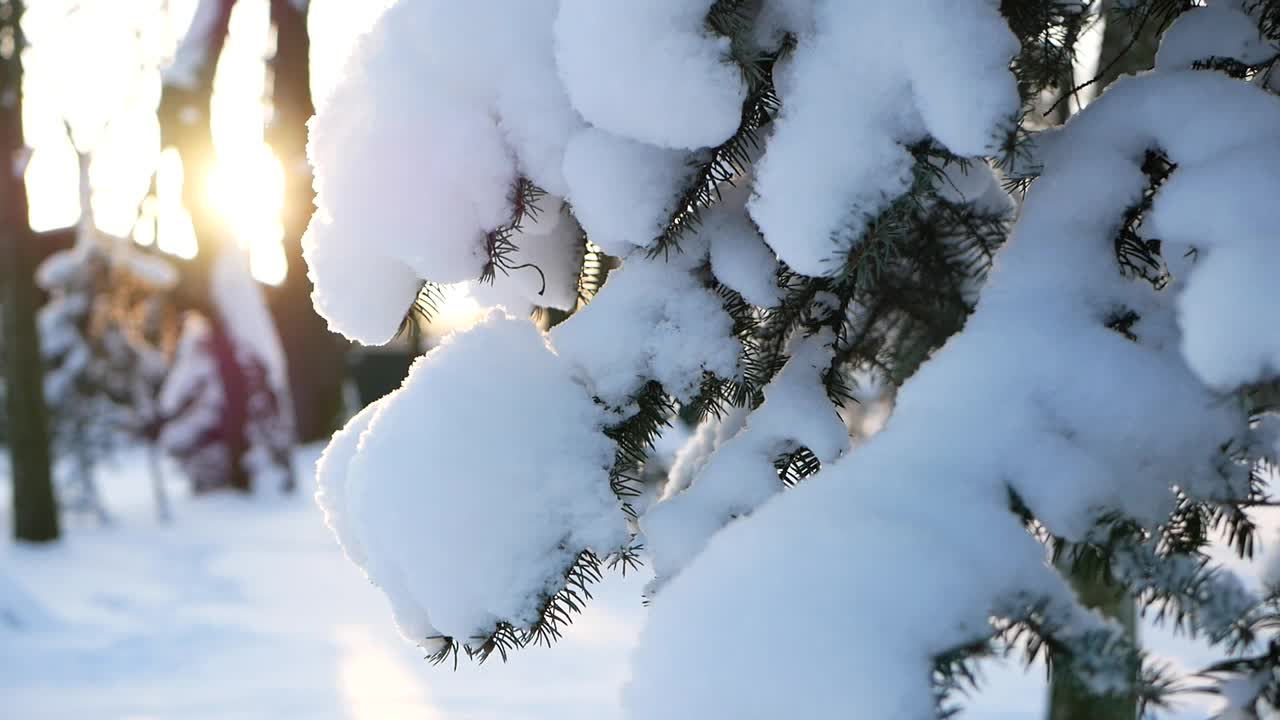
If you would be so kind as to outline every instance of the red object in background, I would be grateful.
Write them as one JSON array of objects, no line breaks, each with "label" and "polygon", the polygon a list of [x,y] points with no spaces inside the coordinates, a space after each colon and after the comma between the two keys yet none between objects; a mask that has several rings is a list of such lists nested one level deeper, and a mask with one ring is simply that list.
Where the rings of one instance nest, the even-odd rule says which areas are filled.
[{"label": "red object in background", "polygon": [[215,318],[211,318],[212,331],[210,342],[222,388],[223,403],[219,421],[210,440],[223,446],[230,461],[223,477],[217,484],[245,491],[251,490],[251,479],[241,460],[248,448],[246,432],[249,389],[244,372],[237,358],[236,348],[224,325]]}]

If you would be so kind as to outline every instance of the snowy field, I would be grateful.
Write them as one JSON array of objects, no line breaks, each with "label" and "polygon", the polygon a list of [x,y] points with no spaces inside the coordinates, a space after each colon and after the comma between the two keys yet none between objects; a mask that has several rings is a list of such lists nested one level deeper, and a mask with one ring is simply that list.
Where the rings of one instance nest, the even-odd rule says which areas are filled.
[{"label": "snowy field", "polygon": [[[10,720],[102,720],[339,718],[358,720],[599,719],[617,717],[615,694],[624,679],[624,659],[638,629],[640,577],[611,583],[558,647],[530,649],[503,663],[433,667],[395,632],[385,600],[341,554],[308,491],[287,498],[186,497],[175,487],[175,522],[163,527],[155,521],[142,463],[128,463],[104,479],[105,494],[115,517],[112,527],[71,526],[64,541],[48,549],[0,545],[0,717]],[[3,513],[6,539],[9,535],[7,505]]]},{"label": "snowy field", "polygon": [[[341,554],[307,490],[291,497],[204,497],[192,501],[175,483],[175,520],[167,527],[155,521],[142,458],[128,458],[102,479],[115,521],[109,527],[70,522],[65,540],[50,548],[19,547],[6,540],[0,547],[0,718],[19,720],[232,720],[294,718],[339,718],[351,720],[606,720],[622,717],[615,696],[626,678],[627,657],[644,615],[638,599],[645,577],[611,578],[557,647],[526,649],[503,663],[433,667],[396,634],[384,599]],[[961,717],[977,720],[1022,720],[1041,717],[1045,691],[1041,670],[1026,675],[1005,669],[990,672],[985,690]],[[1156,650],[1195,665],[1202,654],[1190,643],[1151,632],[1147,639]],[[1174,718],[1205,719],[1207,705],[1189,704]],[[5,538],[9,537],[8,486],[0,503]],[[317,452],[301,452],[298,463],[309,466]]]}]

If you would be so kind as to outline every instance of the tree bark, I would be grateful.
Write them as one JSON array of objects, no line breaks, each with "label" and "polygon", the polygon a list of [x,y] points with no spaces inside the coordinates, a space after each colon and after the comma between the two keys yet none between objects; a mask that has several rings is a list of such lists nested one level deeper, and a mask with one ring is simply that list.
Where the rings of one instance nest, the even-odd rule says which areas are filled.
[{"label": "tree bark", "polygon": [[271,0],[271,17],[276,33],[276,49],[272,64],[272,119],[267,130],[267,139],[284,169],[284,201],[283,206],[284,248],[288,263],[287,277],[280,287],[268,290],[268,300],[287,360],[297,435],[300,442],[326,439],[339,423],[342,406],[342,386],[345,376],[345,341],[328,330],[326,322],[317,315],[310,299],[312,287],[302,253],[301,242],[314,208],[313,176],[306,157],[307,123],[314,111],[310,87],[310,50],[306,7],[292,0]]},{"label": "tree bark", "polygon": [[24,176],[26,151],[22,125],[21,81],[22,73],[20,52],[23,45],[19,22],[23,9],[21,0],[0,0],[0,62],[4,63],[0,83],[0,155],[5,165],[0,171],[0,272],[4,290],[4,351],[9,442],[11,459],[14,529],[16,539],[37,542],[52,541],[59,536],[58,511],[52,482],[48,419],[43,390],[43,368],[35,316],[37,292],[34,283],[34,236],[30,229]]},{"label": "tree bark", "polygon": [[[1135,720],[1138,716],[1138,702],[1136,692],[1119,695],[1096,695],[1078,678],[1061,670],[1063,663],[1056,663],[1050,686],[1049,720]],[[1135,602],[1124,586],[1117,584],[1107,585],[1097,578],[1071,575],[1070,579],[1082,604],[1121,624],[1130,642],[1137,643]],[[1066,574],[1070,569],[1065,562],[1059,568]],[[1137,679],[1137,667],[1133,679]]]},{"label": "tree bark", "polygon": [[208,176],[215,157],[211,120],[211,104],[216,66],[226,39],[235,0],[217,0],[217,17],[205,31],[207,37],[188,39],[204,45],[203,61],[189,82],[166,81],[163,85],[157,114],[162,148],[176,150],[183,163],[182,204],[191,217],[199,251],[193,261],[178,263],[182,278],[177,290],[177,300],[183,307],[195,309],[212,318],[214,309],[210,297],[211,268],[216,255],[216,240],[222,233],[223,223],[208,193]]}]

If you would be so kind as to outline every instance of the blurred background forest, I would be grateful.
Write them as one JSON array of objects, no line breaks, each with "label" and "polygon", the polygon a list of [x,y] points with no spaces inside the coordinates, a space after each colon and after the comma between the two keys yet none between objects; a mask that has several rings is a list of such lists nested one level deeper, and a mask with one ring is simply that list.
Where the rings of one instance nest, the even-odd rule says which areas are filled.
[{"label": "blurred background forest", "polygon": [[[346,3],[335,0],[11,0],[1,3],[5,91],[4,146],[25,183],[3,179],[3,317],[4,413],[0,415],[0,437],[13,452],[16,534],[30,540],[57,535],[55,506],[104,521],[109,515],[94,481],[95,468],[120,447],[142,445],[177,460],[196,491],[261,486],[289,489],[296,483],[288,452],[294,444],[324,439],[361,400],[393,388],[412,355],[409,339],[388,351],[350,358],[347,346],[312,310],[300,241],[314,208],[312,182],[305,154],[306,122],[333,82],[356,36],[376,18],[386,1]],[[158,512],[166,513],[159,458],[151,464]]]}]

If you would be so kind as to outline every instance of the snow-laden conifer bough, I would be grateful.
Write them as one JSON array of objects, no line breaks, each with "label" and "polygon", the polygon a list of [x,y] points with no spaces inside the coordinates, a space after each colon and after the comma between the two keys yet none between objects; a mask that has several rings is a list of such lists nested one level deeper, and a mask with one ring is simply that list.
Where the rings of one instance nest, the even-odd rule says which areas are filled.
[{"label": "snow-laden conifer bough", "polygon": [[[1179,14],[1150,74],[1121,80],[1063,129],[1029,137],[1018,125],[1019,95],[1043,89],[1057,28],[1026,13],[1003,19],[994,1],[723,0],[418,2],[395,3],[355,50],[342,80],[310,126],[319,206],[304,243],[317,306],[335,330],[366,344],[389,341],[413,306],[430,313],[443,284],[488,282],[504,306],[418,360],[401,389],[363,411],[337,434],[320,462],[317,498],[346,552],[389,597],[400,629],[437,659],[479,656],[554,639],[605,566],[651,559],[658,575],[624,704],[633,718],[812,717],[929,718],[944,710],[975,657],[1018,639],[1053,650],[1098,692],[1130,690],[1159,702],[1170,688],[1114,625],[1084,608],[1046,556],[1047,544],[1074,556],[1101,555],[1113,576],[1232,652],[1247,653],[1280,611],[1202,555],[1209,525],[1222,523],[1244,547],[1252,531],[1245,509],[1266,493],[1257,463],[1275,461],[1277,425],[1255,392],[1280,372],[1280,334],[1269,318],[1280,305],[1280,104],[1257,69],[1274,60],[1277,7],[1229,1]],[[847,426],[856,372],[901,387],[885,429],[854,449]],[[661,487],[642,483],[645,454],[677,410],[702,422]],[[982,156],[1004,155],[1011,173],[1036,178],[988,283],[986,276],[1015,206]],[[1230,667],[1251,689],[1241,703],[1279,694],[1268,651]],[[621,260],[597,294],[580,277],[587,243]],[[577,311],[547,334],[517,316],[533,304]]]}]

